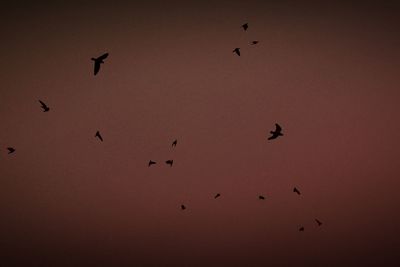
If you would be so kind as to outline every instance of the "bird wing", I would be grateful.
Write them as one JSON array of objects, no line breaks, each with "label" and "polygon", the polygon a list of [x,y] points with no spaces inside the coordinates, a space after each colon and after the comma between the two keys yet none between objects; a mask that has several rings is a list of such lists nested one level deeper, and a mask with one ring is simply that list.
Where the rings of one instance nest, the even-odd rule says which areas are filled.
[{"label": "bird wing", "polygon": [[46,107],[46,104],[40,100],[38,101],[41,103],[42,107]]},{"label": "bird wing", "polygon": [[94,75],[95,75],[99,72],[100,68],[100,62],[96,61],[95,61],[94,66]]},{"label": "bird wing", "polygon": [[276,132],[281,132],[282,129],[280,125],[276,123],[275,125],[276,127]]},{"label": "bird wing", "polygon": [[102,56],[98,57],[98,60],[102,60],[108,57],[109,54],[107,53],[103,54]]}]

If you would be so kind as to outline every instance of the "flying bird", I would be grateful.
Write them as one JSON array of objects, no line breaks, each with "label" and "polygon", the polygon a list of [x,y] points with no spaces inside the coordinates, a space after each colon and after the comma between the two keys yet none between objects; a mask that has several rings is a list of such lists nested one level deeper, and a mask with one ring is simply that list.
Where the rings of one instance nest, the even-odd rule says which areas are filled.
[{"label": "flying bird", "polygon": [[241,26],[244,30],[245,32],[248,28],[248,23],[246,23]]},{"label": "flying bird", "polygon": [[220,197],[220,196],[219,192],[218,194],[216,194],[214,198],[216,199],[216,198]]},{"label": "flying bird", "polygon": [[240,55],[240,48],[235,48],[233,51],[233,53],[236,53],[239,57]]},{"label": "flying bird", "polygon": [[314,220],[317,222],[318,226],[321,226],[322,224],[322,222],[317,219]]},{"label": "flying bird", "polygon": [[99,131],[97,131],[95,135],[95,137],[99,138],[103,143],[103,139],[102,136],[101,136]]},{"label": "flying bird", "polygon": [[43,102],[40,100],[38,101],[41,103],[41,107],[43,110],[43,112],[48,112],[50,110],[48,106]]},{"label": "flying bird", "polygon": [[101,56],[97,58],[92,58],[90,59],[94,61],[94,75],[95,75],[99,72],[100,68],[100,65],[105,62],[103,60],[107,58],[108,57],[108,53],[106,53]]},{"label": "flying bird", "polygon": [[171,168],[173,164],[173,160],[167,160],[165,163],[169,165],[170,165]]},{"label": "flying bird", "polygon": [[156,164],[156,162],[155,162],[151,160],[150,160],[148,164],[148,168],[149,167],[154,164]]},{"label": "flying bird", "polygon": [[186,206],[185,205],[181,205],[181,209],[184,210],[186,209]]},{"label": "flying bird", "polygon": [[177,139],[175,139],[172,144],[172,148],[173,147],[177,145]]},{"label": "flying bird", "polygon": [[7,148],[9,152],[7,153],[10,154],[15,152],[15,149],[11,147],[9,147]]},{"label": "flying bird", "polygon": [[259,198],[260,200],[264,200],[266,198],[264,196],[260,195]]},{"label": "flying bird", "polygon": [[259,41],[255,40],[256,41],[253,41],[252,40],[251,45],[255,45],[259,43]]},{"label": "flying bird", "polygon": [[282,131],[282,130],[281,126],[276,123],[275,126],[276,126],[276,130],[275,131],[271,131],[269,132],[273,135],[269,137],[268,140],[276,139],[279,136],[283,136]]},{"label": "flying bird", "polygon": [[294,186],[293,192],[297,193],[299,196],[301,194],[299,190],[295,187]]}]

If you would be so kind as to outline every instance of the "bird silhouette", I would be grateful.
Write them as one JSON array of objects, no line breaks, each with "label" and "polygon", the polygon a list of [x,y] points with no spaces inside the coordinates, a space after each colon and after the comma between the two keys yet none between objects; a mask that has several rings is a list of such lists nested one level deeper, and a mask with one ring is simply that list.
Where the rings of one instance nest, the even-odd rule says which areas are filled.
[{"label": "bird silhouette", "polygon": [[97,58],[92,58],[90,59],[94,61],[94,75],[95,75],[99,72],[100,68],[100,65],[105,62],[103,60],[107,58],[108,57],[108,53],[106,53]]},{"label": "bird silhouette", "polygon": [[255,40],[256,41],[253,41],[252,40],[251,45],[255,45],[259,43],[259,41]]},{"label": "bird silhouette", "polygon": [[279,136],[283,136],[282,131],[282,130],[281,126],[276,123],[275,126],[276,126],[276,130],[275,131],[271,131],[269,132],[273,135],[269,137],[268,140],[276,139]]},{"label": "bird silhouette", "polygon": [[8,151],[9,151],[8,154],[14,153],[15,151],[15,149],[11,147],[7,147]]},{"label": "bird silhouette", "polygon": [[260,195],[259,198],[260,200],[264,200],[266,198],[264,196]]},{"label": "bird silhouette", "polygon": [[300,226],[299,231],[304,231],[304,227],[301,227]]},{"label": "bird silhouette", "polygon": [[167,160],[165,163],[169,165],[170,165],[171,168],[173,164],[173,160]]},{"label": "bird silhouette", "polygon": [[154,164],[156,164],[156,162],[155,162],[151,160],[150,160],[148,164],[148,168],[149,167]]},{"label": "bird silhouette", "polygon": [[248,28],[248,23],[246,23],[241,26],[244,30],[245,32]]},{"label": "bird silhouette", "polygon": [[175,139],[172,144],[172,148],[173,147],[177,145],[177,139]]},{"label": "bird silhouette", "polygon": [[301,194],[299,190],[295,187],[294,186],[293,192],[297,193],[299,196]]},{"label": "bird silhouette", "polygon": [[233,51],[233,53],[236,53],[239,57],[240,55],[240,48],[235,48]]},{"label": "bird silhouette", "polygon": [[186,206],[185,205],[181,205],[181,209],[184,210],[186,209]]},{"label": "bird silhouette", "polygon": [[43,110],[43,112],[48,112],[50,110],[48,106],[43,102],[40,100],[38,101],[41,103],[41,107]]},{"label": "bird silhouette", "polygon": [[220,197],[220,196],[219,192],[218,194],[216,194],[214,198],[216,199],[216,198]]},{"label": "bird silhouette", "polygon": [[99,131],[97,131],[95,135],[95,137],[99,138],[103,143],[103,139],[102,136],[101,136]]},{"label": "bird silhouette", "polygon": [[314,220],[317,222],[318,226],[321,226],[322,224],[322,222],[317,219]]}]

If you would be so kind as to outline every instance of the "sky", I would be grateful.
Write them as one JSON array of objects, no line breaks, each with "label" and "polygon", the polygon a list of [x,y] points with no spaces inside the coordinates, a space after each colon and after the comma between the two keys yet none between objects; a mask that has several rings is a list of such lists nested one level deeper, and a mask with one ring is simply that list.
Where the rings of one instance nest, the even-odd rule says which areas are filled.
[{"label": "sky", "polygon": [[[398,205],[400,129],[399,119],[400,4],[393,1],[349,1],[345,3],[314,1],[234,1],[147,1],[132,3],[126,1],[46,2],[5,4],[0,11],[1,56],[0,75],[0,266],[396,266],[400,250]],[[107,52],[108,56],[97,75],[93,75],[93,63],[90,59]],[[267,140],[276,123],[282,126],[284,135],[274,140]],[[38,99],[50,106],[50,112],[43,113]],[[93,137],[100,130],[104,143]],[[231,52],[238,46],[241,52],[240,57]],[[16,151],[9,155],[6,147],[14,147]],[[294,186],[301,191],[301,196],[293,193]],[[241,27],[245,22],[250,26],[246,32]],[[158,163],[148,168],[149,159]],[[172,168],[164,163],[174,159]],[[315,218],[324,223],[318,227]],[[177,139],[177,147],[170,146]]]}]

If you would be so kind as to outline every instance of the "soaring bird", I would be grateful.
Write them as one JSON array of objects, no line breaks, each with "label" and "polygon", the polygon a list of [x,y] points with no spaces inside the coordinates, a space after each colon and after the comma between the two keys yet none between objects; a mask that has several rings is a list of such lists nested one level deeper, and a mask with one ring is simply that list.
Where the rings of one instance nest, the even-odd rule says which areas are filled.
[{"label": "soaring bird", "polygon": [[181,205],[181,209],[184,210],[186,209],[186,206],[185,205]]},{"label": "soaring bird", "polygon": [[171,168],[173,164],[173,160],[167,160],[165,163],[169,165],[170,165]]},{"label": "soaring bird", "polygon": [[260,42],[256,40],[254,41],[253,42],[252,40],[251,45],[255,45]]},{"label": "soaring bird", "polygon": [[264,196],[260,195],[259,198],[260,200],[264,200],[266,198]]},{"label": "soaring bird", "polygon": [[240,48],[235,48],[233,51],[233,53],[236,53],[239,57],[240,55]]},{"label": "soaring bird", "polygon": [[43,102],[40,100],[38,101],[41,103],[41,107],[43,110],[43,112],[48,112],[50,110],[48,106]]},{"label": "soaring bird", "polygon": [[148,168],[149,167],[154,164],[156,164],[156,162],[155,162],[151,160],[150,160],[148,164]]},{"label": "soaring bird", "polygon": [[248,23],[246,23],[241,26],[244,30],[245,32],[248,28]]},{"label": "soaring bird", "polygon": [[217,198],[221,196],[219,195],[221,194],[217,193],[214,198],[216,199]]},{"label": "soaring bird", "polygon": [[97,131],[95,135],[95,137],[99,138],[103,143],[103,139],[102,136],[101,136],[99,131]]},{"label": "soaring bird", "polygon": [[99,72],[100,68],[100,65],[105,62],[103,60],[107,58],[108,57],[108,53],[106,53],[101,56],[97,58],[92,58],[90,59],[94,61],[94,75],[95,75]]},{"label": "soaring bird", "polygon": [[293,192],[297,193],[299,196],[301,194],[299,190],[295,187],[294,186]]},{"label": "soaring bird", "polygon": [[299,231],[304,231],[304,227],[303,226],[299,228]]},{"label": "soaring bird", "polygon": [[173,147],[177,145],[177,139],[175,139],[172,144],[172,148]]},{"label": "soaring bird", "polygon": [[271,131],[269,132],[273,135],[269,137],[268,140],[276,139],[279,136],[283,136],[282,131],[282,129],[276,122],[275,127],[276,125],[276,129],[275,131]]},{"label": "soaring bird", "polygon": [[321,226],[322,224],[322,222],[317,219],[314,220],[317,222],[318,226]]},{"label": "soaring bird", "polygon": [[11,147],[7,147],[8,151],[9,151],[8,154],[14,153],[15,151],[15,149]]}]

